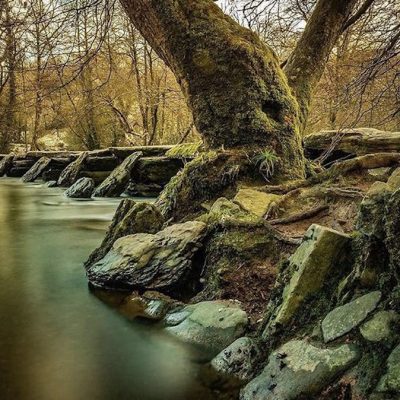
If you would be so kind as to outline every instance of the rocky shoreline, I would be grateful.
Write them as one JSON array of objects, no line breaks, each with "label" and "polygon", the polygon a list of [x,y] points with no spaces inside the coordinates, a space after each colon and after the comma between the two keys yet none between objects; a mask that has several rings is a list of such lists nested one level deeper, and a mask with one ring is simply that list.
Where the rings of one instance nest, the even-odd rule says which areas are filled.
[{"label": "rocky shoreline", "polygon": [[[216,389],[216,399],[238,398],[242,400],[339,399],[398,399],[400,395],[400,243],[400,154],[396,152],[358,154],[359,144],[353,148],[346,142],[346,151],[352,157],[310,177],[307,181],[284,186],[260,185],[239,186],[217,199],[202,203],[201,208],[183,218],[174,219],[159,207],[160,198],[153,204],[124,199],[118,209],[103,243],[89,258],[85,266],[89,282],[95,291],[119,291],[122,299],[112,305],[127,318],[144,318],[158,324],[168,333],[192,345],[199,346],[209,355],[207,367],[208,383]],[[75,157],[58,177],[74,186],[67,190],[89,197],[97,192],[118,196],[131,186],[146,183],[133,178],[143,166],[146,151],[136,149],[128,154],[99,185],[80,175],[91,155],[83,153]],[[51,163],[42,154],[31,167],[28,176],[43,175]],[[15,159],[5,156],[0,164],[0,172],[16,169]],[[168,184],[161,197],[166,198],[170,189]],[[162,169],[173,173],[167,161]],[[173,156],[183,164],[182,157]],[[167,152],[158,159],[168,158]]]}]

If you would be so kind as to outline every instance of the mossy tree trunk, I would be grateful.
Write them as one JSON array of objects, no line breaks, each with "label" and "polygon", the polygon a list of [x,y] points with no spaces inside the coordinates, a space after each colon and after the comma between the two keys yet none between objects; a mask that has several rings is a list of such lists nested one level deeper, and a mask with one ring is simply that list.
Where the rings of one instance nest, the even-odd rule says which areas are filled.
[{"label": "mossy tree trunk", "polygon": [[300,129],[303,130],[307,121],[312,95],[314,89],[320,80],[329,56],[333,48],[344,29],[348,27],[346,24],[349,20],[351,14],[358,0],[319,0],[296,47],[285,66],[285,72],[288,78],[289,83],[293,90],[300,107]]},{"label": "mossy tree trunk", "polygon": [[[207,161],[207,157],[188,168],[164,192],[160,200],[168,215],[174,215],[173,209],[183,211],[194,204],[220,195],[231,180],[221,180],[221,176],[229,174],[233,171],[253,176],[254,172],[245,167],[249,159],[248,155],[263,151],[263,155],[274,153],[273,182],[305,177],[305,165],[301,140],[301,134],[306,122],[311,95],[321,76],[328,57],[357,1],[353,0],[319,0],[312,16],[297,47],[287,63],[285,73],[272,49],[262,42],[256,34],[245,28],[229,17],[211,0],[120,0],[130,19],[157,53],[173,71],[191,108],[196,126],[209,150],[229,150],[230,157],[221,162],[213,156],[213,161]],[[198,182],[208,182],[207,187],[199,186]],[[200,169],[204,172],[204,176],[199,176]],[[210,162],[209,168],[202,164]]]},{"label": "mossy tree trunk", "polygon": [[196,127],[203,137],[207,147],[212,149],[225,148],[246,149],[258,147],[267,148],[273,151],[284,161],[280,172],[287,177],[293,178],[303,176],[304,168],[302,149],[298,126],[298,107],[274,52],[259,39],[257,35],[242,27],[232,19],[224,14],[220,8],[210,0],[121,0],[130,19],[159,55],[173,71],[193,112]]}]

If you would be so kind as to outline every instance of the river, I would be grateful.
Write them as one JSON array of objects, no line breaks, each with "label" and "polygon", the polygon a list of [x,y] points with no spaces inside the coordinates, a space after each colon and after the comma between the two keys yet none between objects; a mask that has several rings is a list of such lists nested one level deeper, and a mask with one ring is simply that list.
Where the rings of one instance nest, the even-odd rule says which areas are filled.
[{"label": "river", "polygon": [[0,400],[170,400],[210,399],[209,395],[198,383],[197,373],[199,368],[190,349],[147,325],[127,320],[103,303],[89,291],[82,264],[89,254],[100,242],[118,204],[118,200],[75,201],[65,198],[60,189],[51,189],[39,184],[24,184],[12,179],[0,179]]}]

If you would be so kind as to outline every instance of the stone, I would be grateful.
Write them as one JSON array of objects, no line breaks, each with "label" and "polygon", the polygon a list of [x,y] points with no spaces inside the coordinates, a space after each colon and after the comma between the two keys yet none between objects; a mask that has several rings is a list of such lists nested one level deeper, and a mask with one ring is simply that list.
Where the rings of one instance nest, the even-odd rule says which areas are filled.
[{"label": "stone", "polygon": [[281,196],[274,194],[269,194],[265,193],[252,189],[240,189],[236,195],[233,201],[241,206],[245,210],[253,213],[261,218],[265,216],[273,205],[279,200]]},{"label": "stone", "polygon": [[182,294],[180,290],[188,281],[197,279],[194,263],[194,257],[202,246],[202,242],[206,234],[207,228],[206,224],[196,221],[191,221],[170,226],[155,234],[140,233],[123,237],[117,240],[104,258],[97,262],[88,266],[87,273],[90,283],[97,287],[120,289],[147,290],[155,290],[170,293],[174,292],[178,296]]},{"label": "stone", "polygon": [[242,381],[247,381],[253,377],[256,366],[260,360],[261,354],[259,347],[252,338],[242,336],[221,352],[211,361],[211,365],[215,371],[222,375],[233,376]]},{"label": "stone", "polygon": [[220,352],[232,343],[243,334],[248,322],[247,314],[235,303],[219,301],[205,301],[193,305],[189,305],[179,312],[181,318],[186,311],[187,316],[179,323],[174,326],[166,328],[166,331],[188,343],[202,347],[214,355]]},{"label": "stone", "polygon": [[301,309],[302,305],[307,298],[320,292],[332,272],[342,267],[338,265],[342,253],[351,240],[349,236],[332,229],[313,224],[305,234],[303,241],[296,251],[289,259],[290,265],[290,269],[294,271],[288,284],[285,288],[283,294],[283,301],[273,322],[274,324],[285,325],[291,321]]},{"label": "stone", "polygon": [[228,221],[233,222],[257,222],[261,219],[255,215],[244,210],[238,205],[229,200],[225,198],[218,198],[212,205],[206,217],[207,223],[223,223]]},{"label": "stone", "polygon": [[65,191],[65,195],[68,197],[73,198],[91,198],[92,195],[95,188],[95,184],[92,178],[81,178],[75,182],[70,188]]},{"label": "stone", "polygon": [[8,154],[10,155],[6,155],[1,159],[0,164],[0,177],[8,174],[9,171],[13,165],[13,163],[15,156],[12,154]]},{"label": "stone", "polygon": [[377,386],[376,391],[379,392],[400,392],[400,345],[398,345],[392,352],[388,358],[387,363],[386,369],[386,373],[382,376]]},{"label": "stone", "polygon": [[116,168],[113,171],[99,186],[95,191],[94,194],[95,197],[117,197],[121,195],[124,191],[128,184],[131,177],[131,174],[138,161],[142,156],[142,152],[136,152],[128,157]]},{"label": "stone", "polygon": [[339,376],[358,361],[360,355],[358,349],[352,345],[345,344],[335,348],[326,349],[313,346],[306,341],[294,340],[285,344],[276,351],[272,353],[263,372],[249,383],[241,392],[240,400],[293,400],[301,398],[312,398]]},{"label": "stone", "polygon": [[47,187],[52,188],[57,187],[57,181],[53,180],[49,181],[46,184]]},{"label": "stone", "polygon": [[102,259],[111,249],[116,240],[122,237],[138,233],[147,233],[154,234],[160,231],[165,221],[158,209],[152,204],[145,202],[136,203],[133,199],[124,199],[121,202],[115,213],[111,224],[102,243],[90,256],[85,265],[88,266]]},{"label": "stone", "polygon": [[377,307],[381,299],[381,291],[374,291],[360,297],[355,300],[344,305],[336,308],[328,314],[322,322],[322,332],[325,343],[332,341],[350,332],[366,319]]},{"label": "stone", "polygon": [[24,174],[22,178],[21,178],[23,182],[33,182],[40,177],[43,173],[49,166],[52,160],[50,158],[46,157],[42,157],[33,165],[29,171]]},{"label": "stone", "polygon": [[367,340],[373,342],[378,342],[390,340],[391,337],[395,335],[395,334],[398,329],[394,329],[397,327],[400,320],[400,316],[396,312],[392,311],[379,311],[369,320],[363,324],[360,328],[360,332],[363,337]]},{"label": "stone", "polygon": [[89,154],[88,152],[84,152],[79,155],[79,157],[68,165],[61,173],[57,182],[58,186],[65,187],[69,187],[75,183],[78,178],[79,174],[84,167]]}]

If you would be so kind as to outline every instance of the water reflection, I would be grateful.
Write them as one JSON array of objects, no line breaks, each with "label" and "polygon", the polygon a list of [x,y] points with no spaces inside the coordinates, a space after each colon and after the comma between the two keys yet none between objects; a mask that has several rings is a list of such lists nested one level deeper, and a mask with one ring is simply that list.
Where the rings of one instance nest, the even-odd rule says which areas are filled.
[{"label": "water reflection", "polygon": [[89,292],[81,263],[99,243],[119,201],[101,201],[81,202],[66,200],[59,189],[51,189],[37,185],[24,185],[12,180],[0,180],[0,398],[16,400],[105,400],[122,399],[145,400],[183,400],[212,398],[196,381],[197,365],[191,361],[192,355],[191,350],[145,326],[127,321],[102,303]]}]

